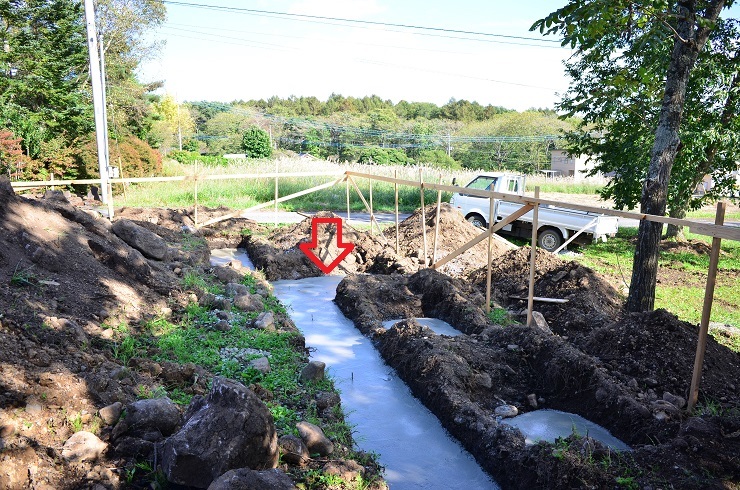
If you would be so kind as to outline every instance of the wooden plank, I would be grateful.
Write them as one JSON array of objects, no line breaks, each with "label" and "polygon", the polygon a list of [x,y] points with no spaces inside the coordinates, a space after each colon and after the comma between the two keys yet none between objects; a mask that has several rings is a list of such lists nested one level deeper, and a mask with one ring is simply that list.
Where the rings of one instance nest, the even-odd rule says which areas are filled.
[{"label": "wooden plank", "polygon": [[[199,227],[207,226],[221,221],[243,215],[247,213],[268,207],[275,204],[272,200],[267,202],[259,204],[243,210],[239,210],[225,215],[213,218],[200,225]],[[288,195],[279,198],[278,201],[282,202],[314,192],[322,189],[331,187],[341,182],[344,178],[340,177],[339,179]]]},{"label": "wooden plank", "polygon": [[556,255],[569,244],[574,240],[588,228],[595,224],[598,218],[596,217],[583,227],[576,232],[576,233],[571,235],[569,239],[565,241],[562,245],[552,252],[552,254]]},{"label": "wooden plank", "polygon": [[[531,250],[529,278],[529,288],[527,308],[527,319],[526,324],[528,327],[532,325],[533,317],[533,309],[534,287],[536,263],[537,242],[538,226],[538,219],[539,205],[534,207],[532,218],[532,227]],[[539,198],[539,193],[540,189],[538,185],[535,189],[535,199]]]},{"label": "wooden plank", "polygon": [[[721,238],[715,236],[713,239],[702,313],[696,351],[691,385],[689,393],[688,408],[689,413],[692,413],[697,403],[707,340],[708,330],[711,312],[721,245]],[[726,208],[726,202],[718,202],[715,220],[715,224],[719,225],[723,225]]]},{"label": "wooden plank", "polygon": [[[561,304],[569,302],[569,299],[553,298],[541,297],[533,296],[533,301],[538,302]],[[530,298],[521,296],[513,295],[509,295],[509,298],[518,300],[522,300],[526,301]]]},{"label": "wooden plank", "polygon": [[346,187],[346,196],[347,216],[347,221],[351,220],[350,219],[350,184],[348,179],[345,179]]},{"label": "wooden plank", "polygon": [[[720,226],[715,224],[703,223],[685,219],[680,219],[663,216],[650,215],[642,213],[590,206],[505,193],[485,191],[441,184],[425,183],[426,188],[451,192],[459,192],[469,195],[487,198],[491,195],[495,198],[517,203],[530,205],[539,204],[543,206],[554,206],[573,210],[639,220],[644,220],[688,227],[692,233],[740,241],[740,227],[726,226]],[[418,182],[377,175],[373,175],[374,179],[386,182],[415,187],[419,186]],[[365,177],[372,174],[348,171],[347,174]]]},{"label": "wooden plank", "polygon": [[494,233],[533,209],[533,206],[523,206],[522,208],[508,216],[505,219],[498,222],[488,231],[482,233],[476,237],[470,240],[454,251],[442,258],[431,266],[433,269],[437,269],[482,241],[487,237],[489,233]]}]

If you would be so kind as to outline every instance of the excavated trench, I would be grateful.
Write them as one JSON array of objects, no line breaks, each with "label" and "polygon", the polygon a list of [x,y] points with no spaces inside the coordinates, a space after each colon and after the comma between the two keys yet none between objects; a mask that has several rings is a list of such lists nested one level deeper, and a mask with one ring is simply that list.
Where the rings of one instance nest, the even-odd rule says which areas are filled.
[{"label": "excavated trench", "polygon": [[[396,371],[398,367],[382,346],[379,352],[368,337],[341,311],[348,295],[335,301],[337,285],[345,296],[347,282],[361,278],[372,280],[374,276],[322,276],[293,280],[273,281],[274,293],[288,308],[291,318],[304,335],[313,359],[325,362],[339,389],[348,420],[356,429],[360,449],[380,453],[380,462],[386,467],[386,479],[393,488],[409,488],[482,489],[499,488],[472,455],[453,438],[434,414],[424,406]],[[613,450],[629,450],[627,445],[596,424],[578,415],[556,410],[540,410],[509,419],[505,428],[493,413],[493,409],[483,418],[504,431],[514,432],[510,427],[517,427],[529,445],[541,440],[552,442],[559,437],[567,437],[574,432],[591,437]],[[391,308],[390,319],[384,319],[380,330],[403,331],[417,329],[421,339],[429,343],[465,341],[466,334],[439,318],[421,316],[434,313],[454,321],[472,310],[463,306],[448,314],[423,308],[423,302],[408,296]],[[213,251],[211,260],[214,265],[239,259],[246,267],[254,267],[245,250],[224,249]],[[475,328],[474,323],[467,323],[465,329]],[[393,368],[381,357],[381,353],[387,357]],[[396,291],[404,291],[405,287],[394,287]]]}]

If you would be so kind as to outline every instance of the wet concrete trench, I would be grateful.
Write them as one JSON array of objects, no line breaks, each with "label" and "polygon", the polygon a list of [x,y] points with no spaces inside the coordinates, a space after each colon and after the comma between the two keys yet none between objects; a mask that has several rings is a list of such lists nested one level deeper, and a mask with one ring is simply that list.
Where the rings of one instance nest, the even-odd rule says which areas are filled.
[{"label": "wet concrete trench", "polygon": [[[392,367],[388,366],[370,340],[358,330],[334,302],[337,287],[343,276],[323,276],[294,280],[273,281],[274,294],[286,306],[293,321],[304,335],[307,347],[312,349],[311,358],[325,363],[339,390],[348,422],[354,426],[356,443],[360,449],[378,453],[380,462],[385,468],[385,478],[392,489],[495,489],[500,488],[461,444],[448,433],[436,416],[418,400]],[[554,410],[538,410],[509,419],[504,422],[521,430],[528,444],[541,440],[554,441],[556,437],[565,437],[573,432],[586,433],[618,450],[629,450],[627,446],[603,428],[576,415]],[[212,251],[212,264],[217,265],[237,258],[248,267],[254,267],[244,251],[231,249]],[[462,334],[446,322],[433,318],[416,319],[421,324],[430,327],[435,335],[457,336]],[[389,320],[383,325],[389,329],[397,320]]]}]

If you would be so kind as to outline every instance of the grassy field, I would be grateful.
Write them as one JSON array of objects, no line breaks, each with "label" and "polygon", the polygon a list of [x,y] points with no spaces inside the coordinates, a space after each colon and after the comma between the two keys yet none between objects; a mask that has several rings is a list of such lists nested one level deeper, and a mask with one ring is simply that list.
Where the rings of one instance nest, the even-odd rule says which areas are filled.
[{"label": "grassy field", "polygon": [[[684,246],[676,246],[675,249],[662,250],[659,260],[659,282],[656,289],[656,308],[664,308],[686,321],[696,324],[700,322],[709,261],[708,254],[694,251]],[[637,228],[622,228],[616,237],[605,243],[600,243],[582,247],[574,258],[611,279],[614,284],[626,288],[630,280],[634,253],[633,239],[637,236]],[[723,240],[721,248],[722,252],[720,260],[711,318],[711,321],[731,325],[740,329],[740,241]],[[710,240],[704,236],[687,233],[687,240],[700,241],[710,244]]]}]

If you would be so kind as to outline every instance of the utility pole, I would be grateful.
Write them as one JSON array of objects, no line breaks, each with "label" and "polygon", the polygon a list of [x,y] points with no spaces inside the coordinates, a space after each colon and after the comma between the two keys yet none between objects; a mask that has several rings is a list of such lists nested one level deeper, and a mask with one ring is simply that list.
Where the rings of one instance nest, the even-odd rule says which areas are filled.
[{"label": "utility pole", "polygon": [[92,86],[97,149],[98,153],[99,170],[101,181],[100,195],[103,202],[107,203],[109,196],[109,192],[108,163],[106,158],[107,152],[107,147],[106,143],[107,137],[105,119],[104,99],[102,88],[101,68],[98,47],[97,31],[95,21],[95,14],[93,0],[84,0],[90,64],[90,75]]}]

